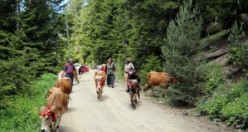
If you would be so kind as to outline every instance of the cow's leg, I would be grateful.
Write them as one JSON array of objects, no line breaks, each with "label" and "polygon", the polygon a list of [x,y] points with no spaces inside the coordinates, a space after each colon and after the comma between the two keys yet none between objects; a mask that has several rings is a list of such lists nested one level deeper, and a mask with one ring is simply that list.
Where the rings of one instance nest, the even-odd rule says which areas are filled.
[{"label": "cow's leg", "polygon": [[58,116],[56,121],[55,128],[56,132],[59,132],[60,123],[62,115]]},{"label": "cow's leg", "polygon": [[154,87],[155,86],[151,86],[152,96],[155,96]]},{"label": "cow's leg", "polygon": [[163,85],[161,88],[162,89],[159,95],[160,95],[159,98],[159,103],[164,103],[163,100],[163,95],[165,92]]}]

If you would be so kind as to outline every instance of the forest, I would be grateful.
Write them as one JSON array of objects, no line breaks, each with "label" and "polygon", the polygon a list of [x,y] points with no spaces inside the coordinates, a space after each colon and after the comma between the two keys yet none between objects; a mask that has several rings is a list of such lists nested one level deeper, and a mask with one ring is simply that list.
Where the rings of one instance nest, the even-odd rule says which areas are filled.
[{"label": "forest", "polygon": [[[108,58],[112,57],[116,66],[119,80],[123,78],[123,70],[126,58],[130,58],[141,78],[142,86],[146,81],[146,76],[149,71],[164,71],[175,77],[178,81],[176,85],[171,85],[165,96],[169,106],[195,108],[198,116],[209,116],[212,121],[216,123],[223,122],[240,130],[246,130],[248,126],[248,39],[248,0],[242,0],[69,0],[68,3],[63,0],[0,0],[0,95],[0,127],[4,130],[21,130],[25,117],[33,117],[25,122],[37,122],[32,126],[26,127],[27,131],[37,130],[38,122],[36,117],[41,101],[35,105],[31,102],[28,103],[33,111],[22,116],[20,111],[25,111],[21,104],[25,104],[29,100],[38,97],[43,98],[45,94],[45,88],[52,85],[48,80],[55,80],[57,72],[62,69],[63,65],[70,56],[76,62],[94,67],[99,64],[106,63]],[[69,47],[67,42],[66,29],[66,19],[69,27]],[[12,117],[16,116],[22,117],[17,120]]]}]

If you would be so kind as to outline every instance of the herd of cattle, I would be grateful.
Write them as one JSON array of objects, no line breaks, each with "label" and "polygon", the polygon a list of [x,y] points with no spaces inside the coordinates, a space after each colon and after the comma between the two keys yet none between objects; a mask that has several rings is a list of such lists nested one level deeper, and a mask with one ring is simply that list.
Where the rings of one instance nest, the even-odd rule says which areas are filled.
[{"label": "herd of cattle", "polygon": [[[65,113],[68,108],[69,98],[70,93],[72,92],[71,80],[72,79],[61,76],[63,75],[63,71],[62,70],[59,74],[58,72],[58,80],[57,80],[52,88],[48,90],[48,96],[47,100],[46,105],[41,107],[39,114],[42,123],[41,124],[41,132],[47,132],[54,131],[58,132],[59,130],[59,126],[62,115],[63,114]],[[85,66],[79,66],[81,67],[76,67],[76,69],[73,74],[75,79],[79,84],[79,76],[77,75],[81,75],[84,72],[88,72],[89,70],[89,68]]]},{"label": "herd of cattle", "polygon": [[[48,96],[47,100],[46,105],[41,107],[39,114],[42,123],[41,124],[41,132],[55,131],[58,132],[61,118],[68,108],[69,98],[70,93],[72,92],[71,79],[63,77],[61,77],[61,73],[59,73],[59,79],[57,80],[52,88],[48,90]],[[152,87],[155,86],[159,86],[165,90],[166,90],[169,85],[169,83],[176,83],[176,79],[172,77],[167,73],[163,72],[156,72],[152,71],[147,74],[147,82],[144,88],[144,91],[146,91]],[[97,98],[100,99],[102,94],[104,85],[105,85],[106,75],[104,68],[106,68],[103,64],[103,69],[101,70],[96,70],[95,75],[95,82],[96,86]],[[79,82],[78,75],[83,74],[81,73],[86,72],[90,69],[87,67],[80,71],[81,66],[74,74],[74,77],[79,84]],[[131,99],[131,104],[132,102],[132,97]],[[132,94],[135,95],[135,93]],[[131,93],[130,96],[131,98]]]}]

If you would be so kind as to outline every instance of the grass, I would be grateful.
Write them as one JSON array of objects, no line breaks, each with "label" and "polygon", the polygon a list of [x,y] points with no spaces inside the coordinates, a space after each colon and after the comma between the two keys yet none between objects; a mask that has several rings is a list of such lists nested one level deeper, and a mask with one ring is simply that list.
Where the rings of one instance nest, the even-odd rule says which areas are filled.
[{"label": "grass", "polygon": [[38,114],[40,108],[45,102],[47,91],[54,83],[56,81],[57,77],[56,75],[50,74],[44,74],[38,79],[32,82],[29,91],[25,91],[25,92],[26,93],[17,95],[11,96],[5,99],[7,107],[4,109],[0,109],[0,124],[1,132],[30,132],[39,131],[40,125],[40,120]]}]

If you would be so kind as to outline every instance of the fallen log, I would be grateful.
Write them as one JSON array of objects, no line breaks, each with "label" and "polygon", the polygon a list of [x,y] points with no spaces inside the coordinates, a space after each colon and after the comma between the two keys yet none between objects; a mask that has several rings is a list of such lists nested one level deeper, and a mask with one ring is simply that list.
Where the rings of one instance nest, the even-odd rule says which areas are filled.
[{"label": "fallen log", "polygon": [[220,49],[214,52],[208,53],[205,54],[206,59],[215,58],[223,55],[227,53],[228,51],[228,49],[226,48],[222,49]]}]

